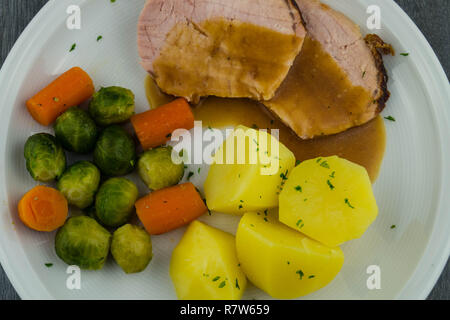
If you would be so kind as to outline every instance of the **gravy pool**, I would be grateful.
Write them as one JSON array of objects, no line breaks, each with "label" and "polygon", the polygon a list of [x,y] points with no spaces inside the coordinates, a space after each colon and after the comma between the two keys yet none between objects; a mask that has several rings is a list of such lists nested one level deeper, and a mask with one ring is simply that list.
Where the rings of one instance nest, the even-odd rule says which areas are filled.
[{"label": "gravy pool", "polygon": [[[296,135],[285,125],[268,111],[261,103],[246,99],[229,99],[213,97],[209,97],[202,100],[197,106],[193,107],[195,119],[203,122],[203,126],[218,128],[241,125],[263,129],[279,129],[280,141],[294,153],[297,160],[303,161],[314,158],[336,155],[366,167],[372,182],[376,180],[384,155],[386,143],[386,136],[384,122],[380,116],[361,126],[353,128],[338,134],[306,140],[301,139]],[[146,81],[146,91],[151,108],[155,108],[174,99],[161,92],[149,76]]]}]

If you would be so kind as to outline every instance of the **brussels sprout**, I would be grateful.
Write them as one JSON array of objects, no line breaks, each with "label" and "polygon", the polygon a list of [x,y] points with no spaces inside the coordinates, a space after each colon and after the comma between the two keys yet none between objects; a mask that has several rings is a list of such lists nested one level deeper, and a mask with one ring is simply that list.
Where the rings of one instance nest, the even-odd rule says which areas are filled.
[{"label": "brussels sprout", "polygon": [[58,117],[54,125],[55,135],[64,148],[70,151],[80,153],[89,153],[94,149],[98,134],[98,130],[94,121],[87,112],[77,107],[73,107]]},{"label": "brussels sprout", "polygon": [[130,172],[134,169],[136,158],[135,143],[128,133],[121,127],[114,125],[103,130],[96,144],[94,152],[94,161],[95,163],[105,175],[114,176],[124,175]]},{"label": "brussels sprout", "polygon": [[66,167],[66,157],[63,148],[53,135],[45,133],[39,133],[28,138],[24,148],[24,156],[26,160],[26,166],[33,179],[43,182],[48,182],[59,178],[63,173]]},{"label": "brussels sprout", "polygon": [[82,209],[89,207],[93,203],[95,194],[98,188],[100,181],[100,171],[95,165],[87,161],[81,161],[74,164],[67,169],[58,181],[58,188],[66,198],[70,204]]},{"label": "brussels sprout", "polygon": [[149,150],[142,154],[138,162],[138,172],[140,177],[149,188],[153,190],[157,190],[177,184],[182,178],[184,174],[184,163],[178,164],[173,163],[171,157],[172,151],[172,147],[168,146],[169,147],[161,147]]},{"label": "brussels sprout", "polygon": [[55,240],[55,247],[57,255],[65,262],[70,265],[77,265],[82,269],[97,270],[102,268],[107,258],[110,246],[111,234],[94,219],[86,216],[78,216],[68,219],[64,226],[58,231]]},{"label": "brussels sprout", "polygon": [[115,260],[126,274],[133,273],[137,273],[143,271],[149,264],[152,258],[152,245],[151,238],[143,228],[129,224],[126,224],[115,231],[112,238],[111,248],[111,252]]},{"label": "brussels sprout", "polygon": [[91,115],[99,125],[104,126],[123,122],[129,119],[134,113],[135,104],[133,92],[124,88],[113,86],[114,87],[101,88],[98,92],[94,94],[89,106],[89,111]]},{"label": "brussels sprout", "polygon": [[111,178],[102,184],[96,196],[95,206],[97,218],[103,225],[111,227],[117,227],[126,223],[129,219],[133,211],[134,205],[138,196],[138,190],[135,184],[126,178]]}]

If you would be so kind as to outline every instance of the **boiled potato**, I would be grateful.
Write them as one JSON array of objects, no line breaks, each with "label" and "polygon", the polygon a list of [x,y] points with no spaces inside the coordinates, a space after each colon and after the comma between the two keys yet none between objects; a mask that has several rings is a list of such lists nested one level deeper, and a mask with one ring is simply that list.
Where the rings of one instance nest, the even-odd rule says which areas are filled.
[{"label": "boiled potato", "polygon": [[232,235],[197,221],[193,221],[190,225],[180,242],[173,252],[170,265],[170,273],[178,298],[184,300],[237,300],[241,298],[246,286],[247,282],[246,278],[239,266],[236,254],[235,239]]},{"label": "boiled potato", "polygon": [[328,246],[333,247],[352,239],[359,238],[377,217],[378,209],[372,190],[372,186],[366,169],[349,161],[333,156],[334,157],[321,158],[305,161],[292,170],[280,196],[279,219],[285,224]]},{"label": "boiled potato", "polygon": [[254,211],[277,207],[279,194],[286,177],[295,164],[295,156],[283,144],[266,132],[252,129],[240,125],[227,139],[216,153],[206,181],[204,187],[207,204],[210,210],[233,214],[242,214],[249,211]]},{"label": "boiled potato", "polygon": [[320,289],[333,280],[340,270],[344,261],[344,255],[340,248],[329,248],[301,234],[279,222],[275,212],[263,213],[247,213],[241,218],[236,237],[236,245],[238,257],[242,269],[252,283],[273,297],[281,299],[291,299],[306,295]]}]

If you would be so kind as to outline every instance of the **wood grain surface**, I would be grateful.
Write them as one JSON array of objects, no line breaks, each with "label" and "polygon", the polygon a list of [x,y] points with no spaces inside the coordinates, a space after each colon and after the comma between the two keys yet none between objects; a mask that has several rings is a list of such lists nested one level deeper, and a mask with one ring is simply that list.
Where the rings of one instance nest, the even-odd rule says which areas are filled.
[{"label": "wood grain surface", "polygon": [[[450,28],[449,18],[450,16],[450,0],[395,0],[413,20],[424,34],[437,54],[441,62],[448,77],[450,70],[450,40],[449,42]],[[21,33],[34,16],[48,0],[0,0],[0,66],[2,65],[10,50]],[[428,299],[441,300],[450,300],[450,266],[448,262],[444,271]],[[0,266],[0,300],[7,300],[20,299]]]}]

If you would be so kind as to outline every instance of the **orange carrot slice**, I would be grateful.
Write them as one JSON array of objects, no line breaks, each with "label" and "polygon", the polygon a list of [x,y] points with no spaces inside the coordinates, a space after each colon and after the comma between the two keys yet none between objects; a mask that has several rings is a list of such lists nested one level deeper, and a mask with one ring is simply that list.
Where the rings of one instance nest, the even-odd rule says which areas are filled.
[{"label": "orange carrot slice", "polygon": [[137,215],[149,234],[156,235],[165,233],[185,225],[199,217],[208,211],[207,207],[201,197],[192,183],[183,184],[155,191],[140,199],[135,204]]},{"label": "orange carrot slice", "polygon": [[89,99],[95,91],[92,79],[90,77],[85,71],[78,67],[74,67],[63,74],[29,100],[27,101],[26,105],[29,112],[36,121],[45,126],[49,125],[55,121],[57,117],[71,107],[76,106]]},{"label": "orange carrot slice", "polygon": [[68,214],[68,203],[64,196],[57,190],[46,186],[36,186],[23,196],[18,205],[19,216],[22,222],[28,227],[34,230],[49,232],[55,230],[64,224]]},{"label": "orange carrot slice", "polygon": [[174,130],[183,128],[188,130],[194,127],[194,116],[188,103],[185,99],[181,98],[155,109],[147,111],[143,113],[135,115],[131,118],[131,122],[134,128],[138,138],[144,150],[155,147],[161,146],[170,140],[171,135]]}]

